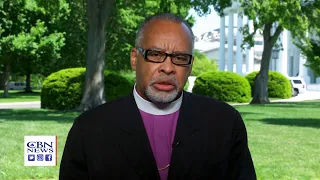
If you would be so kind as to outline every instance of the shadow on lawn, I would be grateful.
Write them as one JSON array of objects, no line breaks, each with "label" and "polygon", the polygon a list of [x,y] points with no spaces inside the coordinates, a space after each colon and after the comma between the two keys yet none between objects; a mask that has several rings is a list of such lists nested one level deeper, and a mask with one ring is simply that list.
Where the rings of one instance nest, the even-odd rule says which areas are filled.
[{"label": "shadow on lawn", "polygon": [[[305,102],[272,102],[269,104],[250,104],[249,106],[255,107],[272,108],[305,108],[315,108],[320,110],[320,101],[316,101],[312,102],[308,101],[303,101]],[[237,106],[240,107],[242,106]]]},{"label": "shadow on lawn", "polygon": [[283,107],[288,108],[286,107],[291,108],[318,108],[320,111],[320,101],[318,102],[273,102],[269,104],[265,105],[268,107]]},{"label": "shadow on lawn", "polygon": [[309,118],[267,118],[267,119],[260,120],[266,124],[281,125],[292,126],[309,127],[316,128],[320,128],[320,117],[319,119]]},{"label": "shadow on lawn", "polygon": [[[22,91],[20,92],[9,93],[9,96],[6,98],[18,98],[25,99],[31,97],[38,97],[40,96],[40,92],[31,92],[27,93]],[[3,98],[3,94],[4,93],[0,92],[0,98]]]},{"label": "shadow on lawn", "polygon": [[68,123],[73,122],[75,118],[79,115],[79,113],[71,112],[66,113],[64,112],[58,111],[54,111],[31,109],[1,109],[0,112],[0,122],[9,121],[56,121],[60,123]]}]

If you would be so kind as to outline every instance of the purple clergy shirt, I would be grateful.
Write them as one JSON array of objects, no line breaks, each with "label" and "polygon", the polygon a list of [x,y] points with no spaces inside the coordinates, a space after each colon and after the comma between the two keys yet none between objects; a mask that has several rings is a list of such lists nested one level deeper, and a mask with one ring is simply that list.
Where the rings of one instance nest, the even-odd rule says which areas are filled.
[{"label": "purple clergy shirt", "polygon": [[[156,115],[150,114],[140,110],[140,111],[148,137],[150,145],[154,155],[158,169],[163,168],[170,164],[172,149],[172,145],[174,138],[177,122],[179,114],[179,110],[173,113],[164,115]],[[170,167],[163,170],[159,170],[161,180],[167,180],[168,172]]]}]

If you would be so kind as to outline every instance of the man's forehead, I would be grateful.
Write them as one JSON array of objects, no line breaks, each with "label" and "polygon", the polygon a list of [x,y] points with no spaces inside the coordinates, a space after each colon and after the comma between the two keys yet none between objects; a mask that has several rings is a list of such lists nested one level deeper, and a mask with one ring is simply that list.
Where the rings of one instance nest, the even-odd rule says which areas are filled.
[{"label": "man's forehead", "polygon": [[183,37],[184,34],[186,36],[184,37],[188,39],[192,37],[191,36],[190,32],[185,24],[178,22],[169,21],[169,20],[168,20],[157,19],[153,20],[145,26],[144,30],[142,35],[145,40],[155,38],[158,36],[162,35],[162,38],[169,39],[171,39],[177,36],[179,36]]},{"label": "man's forehead", "polygon": [[[180,26],[182,28],[184,24],[180,22],[176,22],[164,19],[155,19],[151,20],[148,24],[147,23],[144,29],[146,30],[144,31],[148,30],[153,29],[162,30],[166,28],[176,28]],[[159,28],[160,26],[160,29]]]}]

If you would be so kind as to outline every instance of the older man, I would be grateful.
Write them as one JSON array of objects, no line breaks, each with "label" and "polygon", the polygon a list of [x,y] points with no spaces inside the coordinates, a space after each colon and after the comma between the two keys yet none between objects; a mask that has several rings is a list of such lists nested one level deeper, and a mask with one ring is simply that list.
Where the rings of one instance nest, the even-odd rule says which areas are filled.
[{"label": "older man", "polygon": [[131,94],[125,97],[104,104],[79,116],[75,121],[69,133],[62,158],[60,170],[60,179],[116,179],[145,180],[208,179],[256,179],[255,171],[247,143],[247,135],[244,123],[239,113],[232,107],[225,103],[206,97],[195,95],[182,90],[192,69],[193,57],[194,36],[192,30],[184,20],[174,14],[159,14],[146,19],[137,32],[136,47],[132,49],[130,56],[132,69],[136,71],[136,83]]}]

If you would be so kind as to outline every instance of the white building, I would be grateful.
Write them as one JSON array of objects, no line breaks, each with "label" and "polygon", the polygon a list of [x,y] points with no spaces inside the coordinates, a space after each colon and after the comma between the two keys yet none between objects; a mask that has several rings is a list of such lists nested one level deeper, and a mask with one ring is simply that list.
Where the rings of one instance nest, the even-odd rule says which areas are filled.
[{"label": "white building", "polygon": [[[254,39],[256,45],[249,50],[248,49],[242,50],[241,45],[243,42],[243,36],[239,29],[245,25],[243,24],[248,24],[251,32],[253,31],[252,21],[245,17],[239,17],[237,13],[238,8],[235,6],[225,10],[226,16],[220,18],[220,28],[211,32],[203,34],[199,37],[196,37],[195,48],[204,53],[210,58],[216,58],[220,70],[227,70],[241,75],[245,75],[251,72],[260,70],[260,65],[263,49],[263,37],[258,32]],[[291,36],[290,31],[285,30],[280,34],[280,39],[283,50],[280,51],[279,55],[279,59],[270,59],[270,70],[277,71],[288,77],[298,76],[303,78],[307,85],[320,84],[320,78],[315,78],[315,77],[311,69],[304,66],[306,59],[301,53],[299,49],[295,46],[291,40]],[[228,20],[228,26],[226,26],[226,20]],[[234,25],[237,20],[237,27]],[[224,31],[220,30],[224,29]]]}]

